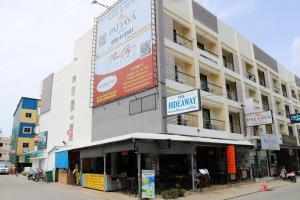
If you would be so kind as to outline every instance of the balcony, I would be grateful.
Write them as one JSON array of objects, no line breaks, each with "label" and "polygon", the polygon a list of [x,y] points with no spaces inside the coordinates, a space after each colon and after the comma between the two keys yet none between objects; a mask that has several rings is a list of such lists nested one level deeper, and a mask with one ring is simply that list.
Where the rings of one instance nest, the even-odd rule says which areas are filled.
[{"label": "balcony", "polygon": [[177,115],[168,117],[167,119],[167,123],[181,126],[198,127],[198,116],[190,114],[180,114],[182,115]]},{"label": "balcony", "polygon": [[225,121],[214,119],[203,119],[203,127],[206,129],[216,130],[221,131],[225,131]]},{"label": "balcony", "polygon": [[199,51],[200,57],[201,57],[216,64],[218,63],[218,55],[212,52],[207,49],[206,49],[202,46],[198,44],[200,43],[197,43],[197,46]]},{"label": "balcony", "polygon": [[235,91],[227,91],[227,98],[231,100],[239,102],[238,101],[237,92]]},{"label": "balcony", "polygon": [[266,87],[266,83],[264,79],[259,79],[259,84],[264,87]]},{"label": "balcony", "polygon": [[173,32],[173,42],[175,42],[175,43],[185,47],[189,49],[192,49],[192,41],[182,36],[175,32]]},{"label": "balcony", "polygon": [[205,81],[201,81],[201,90],[214,94],[221,96],[223,95],[223,91],[222,87],[219,86]]},{"label": "balcony", "polygon": [[262,107],[264,111],[269,111],[270,110],[269,105],[270,104],[264,103],[263,102]]},{"label": "balcony", "polygon": [[246,77],[247,79],[252,81],[256,83],[256,76],[255,75],[251,73],[246,71]]},{"label": "balcony", "polygon": [[241,127],[239,123],[230,123],[230,132],[233,133],[239,133],[240,135],[241,131]]},{"label": "balcony", "polygon": [[223,63],[224,67],[233,71],[235,71],[234,66],[235,65],[231,62],[229,62],[224,59],[223,58]]},{"label": "balcony", "polygon": [[178,70],[175,70],[175,76],[174,80],[179,83],[184,84],[191,86],[195,86],[195,77],[186,73],[182,72]]}]

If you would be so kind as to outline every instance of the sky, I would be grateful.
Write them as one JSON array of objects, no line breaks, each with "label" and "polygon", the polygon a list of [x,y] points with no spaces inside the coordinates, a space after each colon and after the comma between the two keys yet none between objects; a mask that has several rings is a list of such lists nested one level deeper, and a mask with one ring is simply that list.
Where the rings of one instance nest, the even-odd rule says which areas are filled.
[{"label": "sky", "polygon": [[[11,135],[13,113],[21,96],[39,98],[41,81],[52,72],[57,72],[73,60],[73,43],[93,25],[93,18],[105,10],[98,5],[92,5],[90,0],[0,0],[0,129],[2,128],[4,135]],[[279,62],[294,72],[300,77],[300,11],[300,0],[288,0],[288,1],[276,0],[196,0],[226,23],[264,50]],[[101,0],[101,3],[109,5],[113,4],[116,0]]]}]

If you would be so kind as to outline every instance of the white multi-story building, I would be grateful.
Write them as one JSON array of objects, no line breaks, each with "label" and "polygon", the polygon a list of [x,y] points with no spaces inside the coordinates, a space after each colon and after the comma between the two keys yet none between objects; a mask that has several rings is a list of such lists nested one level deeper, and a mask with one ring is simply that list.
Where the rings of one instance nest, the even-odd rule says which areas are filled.
[{"label": "white multi-story building", "polygon": [[[176,173],[175,169],[187,172],[191,163],[193,168],[206,168],[211,174],[212,182],[217,184],[259,177],[276,175],[279,165],[299,165],[298,152],[300,126],[290,123],[290,114],[300,112],[300,79],[261,49],[235,31],[193,0],[157,0],[152,2],[153,20],[157,23],[152,27],[157,49],[157,69],[157,84],[150,88],[146,88],[132,95],[128,95],[100,106],[90,107],[95,100],[93,91],[94,71],[90,67],[95,65],[97,41],[106,42],[102,37],[97,37],[98,25],[88,32],[75,43],[74,61],[60,71],[49,76],[43,81],[41,97],[42,101],[40,120],[40,132],[48,131],[47,156],[47,169],[58,168],[54,163],[54,152],[70,152],[73,157],[80,154],[81,164],[87,159],[103,158],[104,168],[97,166],[97,172],[114,176],[125,172],[132,175],[136,173],[139,179],[141,167],[155,170],[158,175],[164,176],[168,173]],[[201,94],[201,110],[190,113],[167,116],[165,101],[166,97],[173,94],[178,94],[198,88]],[[252,112],[273,111],[273,124],[247,127],[244,119],[250,105]],[[281,139],[280,152],[261,148],[260,141],[263,134],[274,135]],[[132,167],[123,167],[123,163],[132,164]],[[103,161],[95,160],[86,163],[98,163]],[[76,166],[65,165],[72,169]],[[233,146],[235,153],[231,152]]]},{"label": "white multi-story building", "polygon": [[11,139],[10,137],[0,137],[0,162],[8,162],[9,160],[10,147]]}]

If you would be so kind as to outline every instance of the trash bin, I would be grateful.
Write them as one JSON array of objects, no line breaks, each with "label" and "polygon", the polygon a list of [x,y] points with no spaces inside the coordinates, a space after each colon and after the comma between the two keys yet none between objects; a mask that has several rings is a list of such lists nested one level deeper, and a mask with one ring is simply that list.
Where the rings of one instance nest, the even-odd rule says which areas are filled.
[{"label": "trash bin", "polygon": [[53,171],[46,171],[46,182],[48,183],[53,182]]}]

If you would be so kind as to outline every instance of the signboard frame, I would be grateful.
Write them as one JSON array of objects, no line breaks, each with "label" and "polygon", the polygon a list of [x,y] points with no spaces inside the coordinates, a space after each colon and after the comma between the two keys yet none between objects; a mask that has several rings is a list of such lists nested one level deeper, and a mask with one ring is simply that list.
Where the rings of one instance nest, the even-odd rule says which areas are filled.
[{"label": "signboard frame", "polygon": [[[273,112],[271,111],[260,111],[262,112],[257,112],[245,114],[245,126],[248,127],[259,126],[263,125],[272,124],[274,123]],[[254,125],[249,125],[247,122],[247,116],[252,115],[260,114],[261,113],[270,113],[271,115],[272,122],[270,123],[258,123]]]},{"label": "signboard frame", "polygon": [[[166,111],[166,115],[167,117],[174,116],[182,114],[190,113],[191,112],[196,112],[201,110],[201,98],[200,89],[195,89],[191,90],[181,93],[173,95],[166,97],[166,106],[167,110]],[[187,111],[173,114],[169,114],[168,116],[168,98],[176,97],[177,96],[192,92],[196,92],[195,91],[197,92],[198,104],[198,109],[194,110]]]},{"label": "signboard frame", "polygon": [[[95,18],[93,36],[92,69],[90,95],[90,107],[94,108],[123,99],[146,90],[157,87],[158,83],[157,66],[157,49],[156,10],[156,0],[129,0],[119,0],[102,14],[99,17]],[[123,47],[130,45],[135,47],[135,51],[134,56],[143,50],[141,45],[149,41],[150,51],[145,57],[132,57],[132,60],[119,59],[119,61],[113,63],[110,70],[115,69],[113,72],[107,71],[109,66],[102,62],[108,59],[103,58],[109,54],[115,58],[117,57],[112,54],[124,52]],[[131,14],[137,15],[137,16],[127,21],[132,21],[132,26],[130,25],[124,29],[125,25],[121,27],[115,27],[117,30],[114,35],[105,36],[105,41],[108,40],[107,44],[99,42],[102,35],[100,30],[106,30],[105,34],[114,32],[110,29],[99,29],[103,26],[102,22],[111,20],[119,23],[123,19],[129,18]],[[138,13],[145,12],[133,7],[142,3],[145,4],[149,13],[144,17],[139,17]],[[129,77],[133,69],[139,65],[143,66],[133,72],[136,76]],[[117,42],[115,43],[112,42],[115,37]],[[138,44],[135,43],[139,43],[141,49],[138,49]],[[105,65],[107,69],[101,69]],[[126,29],[130,27],[130,32]],[[104,48],[104,52],[99,48]],[[144,78],[139,78],[143,74]],[[100,69],[101,73],[96,71]],[[109,84],[111,87],[106,88]],[[144,43],[140,43],[142,39]],[[137,84],[137,82],[141,82],[141,84]],[[105,88],[102,92],[101,88]],[[115,23],[116,26],[120,24]],[[146,24],[144,26],[140,24]]]}]

